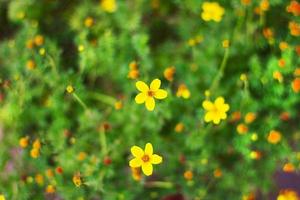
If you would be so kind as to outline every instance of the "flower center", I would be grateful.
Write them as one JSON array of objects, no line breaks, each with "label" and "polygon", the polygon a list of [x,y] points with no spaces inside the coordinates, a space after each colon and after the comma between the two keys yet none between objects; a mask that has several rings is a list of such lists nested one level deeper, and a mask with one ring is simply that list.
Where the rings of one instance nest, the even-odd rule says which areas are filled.
[{"label": "flower center", "polygon": [[151,158],[147,155],[145,155],[141,158],[144,162],[148,162],[150,159]]},{"label": "flower center", "polygon": [[148,96],[151,97],[153,97],[154,96],[154,92],[150,90],[148,92]]}]

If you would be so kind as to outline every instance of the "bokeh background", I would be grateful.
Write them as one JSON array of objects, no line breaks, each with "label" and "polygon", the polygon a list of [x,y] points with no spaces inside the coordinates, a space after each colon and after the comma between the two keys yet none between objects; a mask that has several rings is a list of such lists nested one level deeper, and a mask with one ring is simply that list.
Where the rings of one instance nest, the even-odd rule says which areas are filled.
[{"label": "bokeh background", "polygon": [[[296,0],[183,0],[0,0],[0,199],[14,200],[39,199],[105,200],[156,199],[172,200],[179,199],[206,200],[225,199],[252,200],[257,199],[298,200],[300,152],[299,144],[300,80],[300,2]],[[153,144],[154,152],[163,157],[163,162],[153,166],[153,174],[147,177],[140,168],[131,168],[128,163],[133,157],[131,149],[135,145],[143,148],[147,142]],[[144,104],[137,104],[135,98],[139,92],[135,82],[142,81],[149,85],[153,79],[161,79],[161,88],[168,92],[167,98],[155,101],[154,111],[149,111]],[[229,109],[223,109],[225,105],[214,103],[218,97],[223,98]]]}]

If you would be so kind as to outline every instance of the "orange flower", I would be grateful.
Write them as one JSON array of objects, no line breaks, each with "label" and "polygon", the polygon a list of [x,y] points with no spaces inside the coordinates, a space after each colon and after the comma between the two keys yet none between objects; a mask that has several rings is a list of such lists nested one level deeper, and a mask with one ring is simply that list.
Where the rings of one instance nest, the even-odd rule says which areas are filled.
[{"label": "orange flower", "polygon": [[34,46],[34,41],[31,39],[26,42],[26,46],[28,49],[32,49]]},{"label": "orange flower", "polygon": [[281,138],[281,133],[279,131],[273,130],[271,131],[270,132],[267,139],[269,143],[274,144],[278,144],[276,143],[280,142]]},{"label": "orange flower", "polygon": [[44,37],[42,35],[38,35],[34,37],[34,42],[36,46],[40,46],[43,45],[44,41]]},{"label": "orange flower", "polygon": [[176,70],[174,66],[173,66],[166,68],[164,71],[164,76],[167,80],[171,82],[172,80],[173,82],[175,72]]},{"label": "orange flower", "polygon": [[261,11],[263,11],[263,12],[268,10],[269,8],[269,1],[267,0],[263,0],[261,1],[259,6]]},{"label": "orange flower", "polygon": [[29,60],[26,62],[26,66],[28,70],[31,70],[35,68],[36,66],[35,62],[33,60]]},{"label": "orange flower", "polygon": [[22,148],[26,148],[28,146],[29,142],[29,137],[28,136],[24,136],[26,137],[22,137],[19,141],[19,144]]},{"label": "orange flower", "polygon": [[241,113],[242,112],[236,111],[232,113],[231,116],[230,121],[232,122],[236,122],[240,120],[241,118]]},{"label": "orange flower", "polygon": [[241,123],[240,125],[239,123],[236,129],[238,133],[242,135],[247,133],[248,132],[248,128],[245,124]]},{"label": "orange flower", "polygon": [[214,170],[214,177],[219,178],[222,176],[222,172],[220,168],[218,168]]},{"label": "orange flower", "polygon": [[280,119],[283,121],[285,121],[289,120],[290,116],[289,112],[282,112],[280,115]]},{"label": "orange flower", "polygon": [[294,1],[291,1],[289,5],[288,5],[286,9],[287,11],[287,12],[291,13],[296,16],[299,16],[300,14],[300,2],[299,4],[296,0],[292,0]]},{"label": "orange flower", "polygon": [[245,122],[248,124],[252,123],[256,118],[256,114],[252,112],[250,112],[246,114],[245,117]]},{"label": "orange flower", "polygon": [[193,172],[190,170],[188,170],[184,172],[184,178],[187,180],[192,180],[193,178]]},{"label": "orange flower", "polygon": [[300,56],[300,45],[299,45],[295,47],[295,50],[298,56]]},{"label": "orange flower", "polygon": [[186,99],[190,98],[191,93],[190,92],[185,84],[180,84],[177,91],[176,96],[179,97],[184,97],[182,98]]},{"label": "orange flower", "polygon": [[286,65],[284,58],[283,60],[282,58],[278,60],[278,63],[279,67],[285,67],[285,63]]},{"label": "orange flower", "polygon": [[251,2],[251,0],[241,0],[241,3],[246,6],[250,4]]},{"label": "orange flower", "polygon": [[289,173],[296,171],[295,170],[295,168],[293,164],[291,163],[286,163],[283,167],[283,171]]},{"label": "orange flower", "polygon": [[290,24],[289,25],[290,33],[292,36],[296,36],[296,37],[300,36],[300,25],[297,23],[293,21],[288,23]]},{"label": "orange flower", "polygon": [[263,30],[263,34],[266,39],[268,39],[268,40],[273,38],[274,34],[271,28],[264,28]]},{"label": "orange flower", "polygon": [[184,124],[180,122],[181,123],[176,124],[175,129],[174,127],[175,132],[180,133],[184,130]]},{"label": "orange flower", "polygon": [[296,68],[294,72],[294,76],[300,76],[300,68]]},{"label": "orange flower", "polygon": [[259,151],[251,151],[250,156],[251,159],[258,160],[262,157],[262,153]]},{"label": "orange flower", "polygon": [[129,69],[128,78],[132,79],[136,79],[140,76],[139,75],[138,65],[136,61],[132,61],[129,65]]},{"label": "orange flower", "polygon": [[139,181],[140,181],[142,177],[141,170],[142,169],[138,168],[131,167],[132,177],[134,180]]},{"label": "orange flower", "polygon": [[84,21],[84,25],[88,28],[92,27],[94,23],[94,19],[91,17],[87,17]]},{"label": "orange flower", "polygon": [[39,149],[33,148],[32,150],[31,148],[30,154],[32,158],[38,158],[40,154],[40,153]]},{"label": "orange flower", "polygon": [[35,179],[36,183],[41,186],[44,184],[44,178],[42,174],[36,174]]},{"label": "orange flower", "polygon": [[79,152],[78,157],[77,155],[77,160],[81,161],[85,160],[85,159],[87,156],[88,155],[84,152]]},{"label": "orange flower", "polygon": [[280,42],[279,47],[281,51],[282,51],[286,50],[289,46],[287,42]]},{"label": "orange flower", "polygon": [[55,193],[55,187],[52,185],[48,185],[46,189],[46,193],[53,194],[51,193]]},{"label": "orange flower", "polygon": [[116,104],[114,106],[116,110],[118,110],[122,109],[123,105],[122,101],[118,101],[114,103]]},{"label": "orange flower", "polygon": [[280,72],[276,70],[276,71],[273,72],[273,78],[277,80],[281,83],[283,81],[283,77],[281,73]]},{"label": "orange flower", "polygon": [[292,83],[292,88],[295,93],[298,93],[300,90],[300,78],[295,78],[293,82]]}]

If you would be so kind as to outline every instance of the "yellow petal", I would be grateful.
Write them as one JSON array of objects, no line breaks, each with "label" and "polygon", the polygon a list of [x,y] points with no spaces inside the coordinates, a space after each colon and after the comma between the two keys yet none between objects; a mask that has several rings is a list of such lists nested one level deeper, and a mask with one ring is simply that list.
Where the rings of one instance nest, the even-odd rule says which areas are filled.
[{"label": "yellow petal", "polygon": [[209,110],[208,111],[213,109],[214,107],[213,103],[210,101],[207,100],[203,101],[202,105],[205,110]]},{"label": "yellow petal", "polygon": [[205,122],[209,122],[213,120],[213,116],[211,112],[207,112],[209,113],[206,113],[204,118]]},{"label": "yellow petal", "polygon": [[131,160],[130,159],[129,166],[131,167],[138,168],[136,167],[141,167],[142,163],[142,160],[139,158],[135,158]]},{"label": "yellow petal", "polygon": [[167,91],[166,91],[162,89],[158,89],[155,93],[154,97],[158,99],[163,99],[167,97]]},{"label": "yellow petal", "polygon": [[155,106],[155,102],[153,97],[150,97],[146,99],[146,106],[147,110],[152,111],[153,111]]},{"label": "yellow petal", "polygon": [[145,175],[148,176],[152,175],[153,171],[153,167],[151,163],[150,162],[146,162],[142,164],[142,170]]},{"label": "yellow petal", "polygon": [[149,88],[147,84],[145,82],[141,81],[137,81],[136,83],[136,87],[139,91],[144,92],[148,92]]},{"label": "yellow petal", "polygon": [[145,146],[145,151],[144,151],[146,155],[151,156],[153,153],[153,147],[151,143],[147,143]]},{"label": "yellow petal", "polygon": [[215,106],[219,108],[220,107],[224,104],[224,100],[225,101],[223,97],[219,97],[215,100],[214,104],[217,105]]},{"label": "yellow petal", "polygon": [[219,117],[215,117],[213,120],[214,125],[215,124],[219,124],[221,119]]},{"label": "yellow petal", "polygon": [[156,154],[153,154],[151,158],[151,163],[154,164],[160,164],[162,161],[162,157]]},{"label": "yellow petal", "polygon": [[151,82],[150,87],[151,91],[156,91],[160,88],[161,82],[159,79],[155,79]]},{"label": "yellow petal", "polygon": [[137,104],[141,104],[145,102],[147,97],[146,93],[138,93],[140,94],[136,95],[135,100]]},{"label": "yellow petal", "polygon": [[224,112],[227,112],[230,108],[231,107],[227,104],[223,104],[219,109]]},{"label": "yellow petal", "polygon": [[133,146],[131,149],[131,151],[132,155],[138,158],[142,157],[144,155],[144,151],[139,147],[137,146]]}]

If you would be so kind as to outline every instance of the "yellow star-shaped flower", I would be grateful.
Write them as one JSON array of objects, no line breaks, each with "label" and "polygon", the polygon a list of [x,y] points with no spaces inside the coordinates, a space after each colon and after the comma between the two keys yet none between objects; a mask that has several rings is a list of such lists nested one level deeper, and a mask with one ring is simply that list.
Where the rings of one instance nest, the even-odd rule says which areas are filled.
[{"label": "yellow star-shaped flower", "polygon": [[153,171],[153,164],[160,164],[162,161],[162,157],[156,154],[153,154],[153,147],[151,143],[147,143],[144,150],[137,146],[133,146],[131,149],[131,152],[134,157],[136,157],[129,161],[129,166],[133,168],[137,168],[141,167],[143,172],[146,176],[148,176],[152,175]]},{"label": "yellow star-shaped flower", "polygon": [[202,5],[203,12],[201,14],[202,19],[205,21],[210,21],[212,20],[216,22],[220,22],[225,12],[224,8],[220,6],[217,2],[204,2]]},{"label": "yellow star-shaped flower", "polygon": [[205,122],[211,122],[211,121],[215,124],[219,124],[222,119],[224,119],[223,120],[227,118],[227,114],[226,113],[229,109],[230,108],[228,104],[225,104],[225,101],[223,97],[219,97],[213,102],[212,102],[208,100],[203,101],[202,105],[203,107],[206,111],[205,118],[204,117]]},{"label": "yellow star-shaped flower", "polygon": [[139,104],[145,103],[147,110],[152,111],[154,110],[155,106],[155,102],[154,98],[159,99],[163,99],[167,97],[167,91],[160,89],[161,82],[159,79],[154,79],[151,83],[149,88],[148,85],[142,81],[140,81],[136,82],[136,87],[140,92],[135,98],[136,103]]}]

